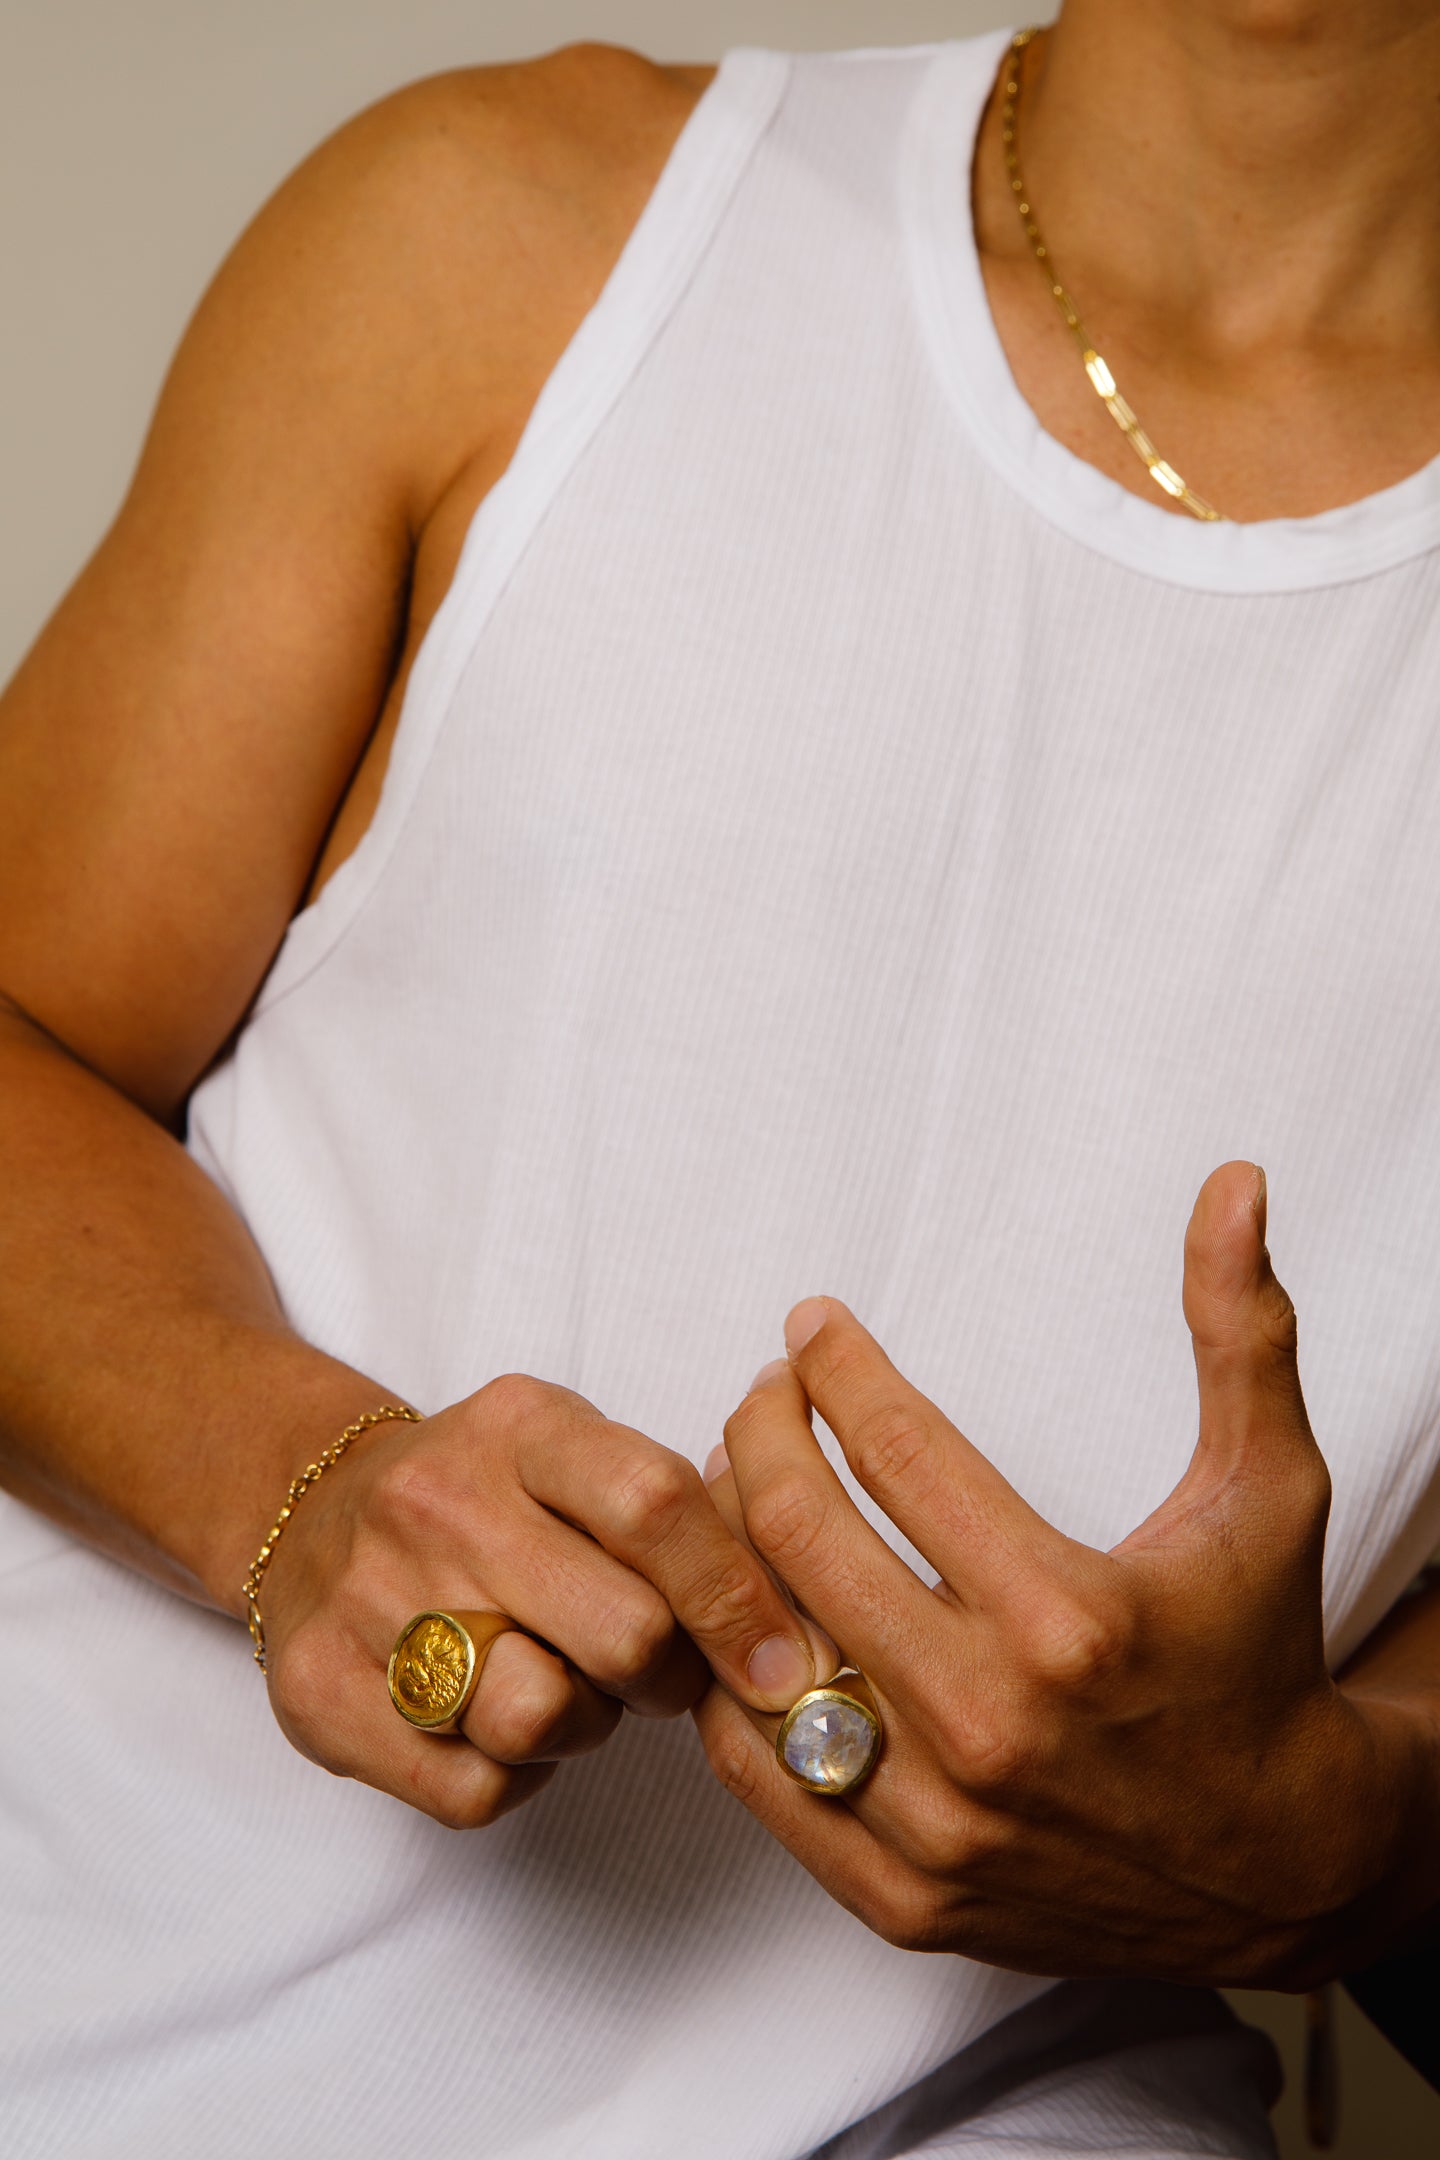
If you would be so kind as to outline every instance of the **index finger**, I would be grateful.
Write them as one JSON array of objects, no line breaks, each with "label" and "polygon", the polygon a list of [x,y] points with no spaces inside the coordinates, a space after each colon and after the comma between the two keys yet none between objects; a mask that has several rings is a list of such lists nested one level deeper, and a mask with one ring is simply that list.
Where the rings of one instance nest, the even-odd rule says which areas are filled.
[{"label": "index finger", "polygon": [[794,1374],[781,1365],[761,1373],[726,1425],[726,1453],[749,1537],[807,1610],[827,1630],[842,1657],[857,1663],[891,1700],[907,1695],[915,1676],[926,1669],[938,1603],[930,1590],[859,1511],[824,1455],[810,1427],[805,1394]]},{"label": "index finger", "polygon": [[532,1497],[590,1534],[606,1551],[652,1583],[723,1685],[744,1703],[766,1711],[785,1710],[815,1683],[815,1650],[802,1619],[788,1603],[761,1561],[726,1526],[693,1463],[637,1432],[598,1418],[577,1429],[571,1447],[556,1447],[553,1425],[540,1443],[521,1452],[520,1473]]},{"label": "index finger", "polygon": [[856,1479],[964,1603],[1003,1602],[1038,1570],[1073,1550],[1069,1541],[1030,1507],[997,1469],[932,1402],[902,1376],[877,1342],[839,1299],[825,1297],[806,1299],[791,1311],[785,1326],[790,1363],[805,1392],[835,1436]]}]

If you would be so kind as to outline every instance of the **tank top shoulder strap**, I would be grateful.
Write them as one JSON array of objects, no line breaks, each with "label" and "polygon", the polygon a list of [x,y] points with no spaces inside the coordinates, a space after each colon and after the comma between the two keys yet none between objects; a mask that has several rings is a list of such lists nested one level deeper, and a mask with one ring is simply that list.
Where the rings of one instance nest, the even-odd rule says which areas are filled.
[{"label": "tank top shoulder strap", "polygon": [[727,54],[683,130],[606,284],[546,382],[507,471],[476,510],[450,588],[417,656],[379,806],[366,834],[312,904],[293,919],[255,1010],[263,1012],[302,982],[325,957],[363,904],[390,856],[477,638],[543,517],[683,297],[785,96],[794,63],[785,53],[742,47]]}]

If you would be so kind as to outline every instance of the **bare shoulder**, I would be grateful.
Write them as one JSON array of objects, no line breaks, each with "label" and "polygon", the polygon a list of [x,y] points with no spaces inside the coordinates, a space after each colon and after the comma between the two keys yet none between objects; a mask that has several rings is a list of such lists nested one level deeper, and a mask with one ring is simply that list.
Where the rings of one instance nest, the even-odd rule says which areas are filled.
[{"label": "bare shoulder", "polygon": [[713,67],[661,64],[626,48],[599,43],[577,43],[525,61],[456,69],[408,82],[352,116],[323,141],[299,169],[333,185],[381,175],[391,181],[457,158],[501,185],[544,189],[624,171],[668,147],[716,72]]},{"label": "bare shoulder", "polygon": [[472,215],[478,189],[489,209],[545,225],[557,236],[565,230],[607,232],[617,215],[633,214],[635,193],[646,194],[714,70],[660,65],[626,49],[583,43],[522,63],[454,71],[409,84],[354,117],[313,154],[291,184],[298,204],[327,200],[337,208],[387,201],[397,215],[479,249],[496,244],[494,218],[458,232],[452,223],[456,210]]},{"label": "bare shoulder", "polygon": [[307,158],[254,218],[202,297],[166,380],[135,479],[115,523],[0,700],[0,791],[8,810],[0,858],[0,991],[141,1102],[168,1116],[243,1013],[305,889],[362,753],[378,733],[417,627],[416,594],[435,579],[444,508],[498,470],[543,382],[603,283],[708,77],[592,45],[522,65],[461,71],[405,87],[347,123]]},{"label": "bare shoulder", "polygon": [[[284,314],[293,347],[352,350],[362,336],[371,395],[411,422],[415,432],[401,450],[413,478],[412,523],[418,526],[455,465],[473,452],[462,415],[505,433],[511,406],[534,395],[536,366],[547,368],[600,288],[714,70],[664,66],[621,48],[584,43],[523,63],[453,71],[405,86],[356,116],[318,147],[259,215],[222,278],[252,321],[258,309]],[[412,386],[398,402],[389,397],[392,375]]]},{"label": "bare shoulder", "polygon": [[631,50],[601,43],[578,43],[523,62],[456,70],[407,84],[355,117],[331,142],[389,141],[407,149],[448,136],[451,146],[480,157],[495,177],[522,186],[549,186],[621,173],[664,152],[714,75],[713,67],[660,64]]}]

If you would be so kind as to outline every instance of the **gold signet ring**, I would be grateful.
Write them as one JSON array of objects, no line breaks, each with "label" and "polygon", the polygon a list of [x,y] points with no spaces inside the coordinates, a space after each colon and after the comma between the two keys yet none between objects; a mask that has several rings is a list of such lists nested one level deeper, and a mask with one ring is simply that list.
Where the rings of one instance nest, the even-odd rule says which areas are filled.
[{"label": "gold signet ring", "polygon": [[869,1776],[879,1758],[884,1738],[883,1723],[867,1682],[855,1667],[847,1667],[838,1672],[829,1684],[809,1691],[794,1704],[782,1722],[776,1740],[777,1759],[787,1775],[813,1793],[837,1798],[853,1791]]},{"label": "gold signet ring", "polygon": [[504,1633],[517,1630],[517,1623],[497,1612],[431,1610],[419,1613],[406,1624],[391,1654],[387,1674],[390,1697],[397,1711],[411,1724],[430,1733],[453,1733],[470,1702],[493,1644]]}]

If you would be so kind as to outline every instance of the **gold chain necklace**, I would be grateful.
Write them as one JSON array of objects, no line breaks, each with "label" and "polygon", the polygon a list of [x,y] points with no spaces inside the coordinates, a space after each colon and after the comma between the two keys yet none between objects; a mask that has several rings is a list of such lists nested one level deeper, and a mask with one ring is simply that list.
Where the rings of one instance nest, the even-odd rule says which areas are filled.
[{"label": "gold chain necklace", "polygon": [[1110,368],[1092,344],[1069,293],[1057,277],[1028,200],[1019,161],[1017,117],[1024,51],[1036,33],[1033,27],[1015,32],[1006,62],[1002,114],[1002,134],[1007,172],[1021,223],[1036,260],[1078,346],[1087,378],[1154,483],[1199,520],[1222,521],[1224,515],[1193,491],[1169,463],[1161,457],[1118,388]]}]

